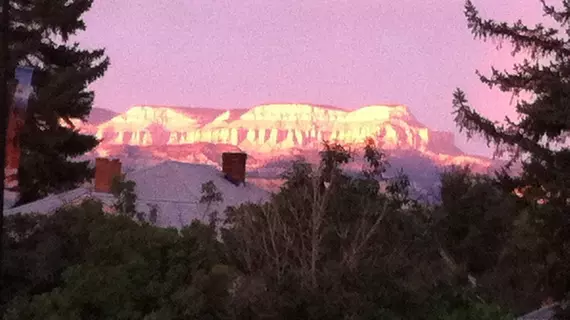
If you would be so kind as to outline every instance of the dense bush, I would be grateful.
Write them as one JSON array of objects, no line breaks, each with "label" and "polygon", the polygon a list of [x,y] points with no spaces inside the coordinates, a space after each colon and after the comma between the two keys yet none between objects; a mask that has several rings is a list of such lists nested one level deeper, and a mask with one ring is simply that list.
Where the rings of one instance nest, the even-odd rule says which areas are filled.
[{"label": "dense bush", "polygon": [[[104,214],[100,204],[89,201],[80,206],[61,209],[53,215],[17,215],[8,217],[6,222],[4,279],[6,287],[1,298],[10,319],[361,319],[506,319],[506,313],[486,302],[493,293],[475,288],[467,280],[470,273],[484,274],[496,264],[497,255],[489,255],[489,266],[474,271],[470,261],[488,257],[475,250],[482,243],[494,243],[497,251],[503,241],[503,234],[475,232],[475,237],[464,231],[463,208],[489,195],[480,195],[478,185],[487,182],[475,179],[467,171],[451,172],[443,177],[444,190],[456,190],[469,181],[464,197],[448,197],[444,193],[442,206],[436,208],[421,204],[409,197],[409,184],[404,174],[388,180],[384,189],[379,185],[385,163],[380,152],[367,150],[370,166],[359,176],[343,175],[342,166],[354,156],[336,144],[324,149],[319,167],[298,161],[284,176],[286,181],[281,190],[264,205],[247,204],[227,210],[225,223],[221,226],[211,219],[207,225],[197,222],[181,230],[159,228],[128,213],[113,215]],[[472,212],[471,223],[483,229],[487,212],[501,203],[498,199]],[[498,219],[498,229],[512,220]]]},{"label": "dense bush", "polygon": [[180,231],[155,227],[145,223],[138,223],[124,215],[112,216],[104,214],[100,205],[89,202],[79,207],[61,210],[51,216],[13,216],[8,218],[7,255],[5,271],[5,282],[8,288],[4,291],[3,301],[7,302],[7,319],[158,319],[220,319],[226,315],[229,296],[228,289],[232,271],[224,261],[225,252],[212,227],[195,223]]}]

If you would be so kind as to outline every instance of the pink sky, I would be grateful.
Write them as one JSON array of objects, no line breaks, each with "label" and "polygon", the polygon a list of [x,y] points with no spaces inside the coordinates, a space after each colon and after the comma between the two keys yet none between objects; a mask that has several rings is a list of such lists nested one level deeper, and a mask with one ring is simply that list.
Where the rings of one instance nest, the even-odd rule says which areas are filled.
[{"label": "pink sky", "polygon": [[[457,87],[465,89],[476,108],[493,119],[501,120],[513,108],[505,96],[492,92],[479,83],[474,73],[476,69],[487,71],[491,65],[502,68],[508,67],[511,58],[508,52],[496,52],[494,44],[474,40],[467,28],[463,12],[463,0],[292,0],[288,1],[246,0],[239,1],[227,0],[98,0],[86,16],[87,30],[78,39],[88,48],[105,47],[112,64],[105,77],[93,85],[96,95],[95,106],[122,112],[135,104],[150,104],[229,108],[242,108],[269,102],[309,102],[351,108],[372,104],[399,103],[407,105],[421,122],[433,129],[456,131],[451,112],[452,91]],[[539,0],[473,0],[484,15],[509,20],[520,18],[534,23],[541,17]],[[482,153],[481,143],[467,143],[458,135],[457,142],[465,151]]]}]

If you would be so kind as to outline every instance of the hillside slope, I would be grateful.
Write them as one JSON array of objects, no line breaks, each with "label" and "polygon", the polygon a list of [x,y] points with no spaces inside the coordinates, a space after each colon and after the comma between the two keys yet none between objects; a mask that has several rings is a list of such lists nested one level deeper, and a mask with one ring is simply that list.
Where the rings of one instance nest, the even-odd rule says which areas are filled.
[{"label": "hillside slope", "polygon": [[[88,123],[74,122],[78,128],[96,135],[102,142],[95,152],[88,156],[108,156],[121,158],[128,166],[141,167],[167,160],[220,165],[221,153],[229,151],[244,151],[248,153],[248,168],[252,176],[274,178],[293,160],[301,157],[315,161],[324,140],[337,142],[354,150],[360,150],[367,136],[375,139],[380,147],[388,153],[394,168],[401,168],[417,173],[412,176],[425,176],[419,180],[432,181],[442,167],[450,165],[469,165],[477,171],[485,171],[497,163],[487,158],[465,154],[455,145],[453,133],[432,130],[417,120],[405,105],[370,105],[352,111],[335,107],[307,104],[266,104],[247,109],[226,110],[206,108],[189,108],[162,106],[134,106],[120,115],[98,111]],[[355,167],[362,165],[357,161]]]}]

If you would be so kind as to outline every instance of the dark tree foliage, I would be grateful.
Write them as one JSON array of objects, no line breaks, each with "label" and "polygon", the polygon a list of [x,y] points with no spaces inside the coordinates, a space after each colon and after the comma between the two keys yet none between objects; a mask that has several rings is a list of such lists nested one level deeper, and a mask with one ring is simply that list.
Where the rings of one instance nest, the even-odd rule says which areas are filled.
[{"label": "dark tree foliage", "polygon": [[95,137],[80,133],[66,125],[62,125],[62,120],[77,119],[85,120],[91,111],[94,95],[87,86],[102,76],[110,64],[103,50],[82,50],[78,43],[69,41],[76,33],[85,29],[85,24],[81,16],[91,8],[93,0],[10,0],[12,21],[10,28],[10,69],[11,73],[17,65],[28,66],[35,68],[33,82],[35,92],[30,98],[26,123],[21,136],[22,156],[19,173],[19,183],[21,190],[20,203],[30,202],[50,193],[72,188],[90,178],[93,172],[86,161],[74,161],[70,159],[82,155],[96,147],[98,142]]},{"label": "dark tree foliage", "polygon": [[346,149],[345,147],[337,143],[330,143],[326,141],[323,144],[323,150],[319,151],[320,158],[321,156],[322,176],[324,181],[329,182],[331,181],[332,177],[338,174],[341,165],[348,163],[352,158],[351,151]]},{"label": "dark tree foliage", "polygon": [[[527,52],[528,56],[520,63],[514,65],[513,71],[500,71],[493,68],[490,76],[479,75],[482,82],[490,86],[517,96],[516,110],[520,118],[517,122],[506,117],[504,125],[494,123],[477,113],[468,103],[465,94],[459,89],[455,92],[453,102],[457,125],[469,135],[479,134],[486,138],[488,142],[496,144],[498,152],[511,154],[513,160],[521,160],[524,166],[523,174],[519,182],[521,187],[529,187],[527,194],[535,198],[547,198],[551,201],[565,205],[569,197],[570,155],[568,148],[562,145],[570,128],[570,81],[570,43],[561,33],[570,31],[566,23],[570,13],[570,7],[558,12],[554,7],[544,6],[545,14],[553,19],[561,25],[560,29],[547,28],[540,24],[534,27],[527,27],[520,21],[513,24],[501,23],[481,18],[471,1],[467,1],[466,10],[468,25],[475,37],[485,39],[496,39],[509,42],[513,47],[513,55]],[[532,94],[530,99],[519,98],[521,93]]]},{"label": "dark tree foliage", "polygon": [[118,176],[113,179],[111,187],[111,192],[117,201],[113,204],[113,208],[122,214],[125,214],[132,218],[137,217],[142,221],[141,213],[137,212],[136,204],[137,200],[137,195],[135,191],[136,183],[130,180],[126,180],[125,175],[121,175],[123,176]]},{"label": "dark tree foliage", "polygon": [[[570,32],[570,1],[563,0],[560,7],[549,5],[543,0],[544,15],[559,27],[551,28],[543,25],[527,26],[520,20],[514,23],[499,22],[482,18],[471,1],[466,1],[465,12],[469,29],[476,38],[505,41],[512,45],[512,55],[526,55],[521,63],[515,64],[512,71],[501,71],[493,68],[490,75],[486,76],[478,73],[481,81],[489,86],[515,95],[518,120],[505,118],[505,124],[495,123],[479,114],[468,103],[465,93],[458,89],[454,94],[453,102],[456,124],[470,136],[477,134],[486,138],[488,143],[496,146],[497,153],[510,156],[513,163],[519,160],[522,164],[522,174],[512,178],[506,167],[499,175],[500,181],[511,191],[517,188],[523,189],[525,198],[531,207],[527,212],[530,216],[526,221],[535,236],[533,243],[527,243],[527,247],[533,247],[535,272],[540,274],[541,281],[535,288],[537,294],[559,298],[570,290],[570,256],[567,249],[570,242],[570,219],[568,215],[570,192],[570,150],[565,142],[570,130],[570,41],[567,36]],[[547,203],[536,210],[536,201],[544,201]]]},{"label": "dark tree foliage", "polygon": [[495,266],[504,248],[505,243],[510,236],[511,229],[513,222],[516,217],[513,213],[515,209],[515,196],[506,194],[499,188],[493,180],[488,177],[471,173],[468,168],[452,168],[442,174],[441,199],[442,197],[441,210],[444,215],[440,221],[443,231],[441,235],[446,248],[451,248],[450,252],[454,258],[464,264],[469,273],[478,276]]},{"label": "dark tree foliage", "polygon": [[[496,307],[491,300],[482,300],[454,274],[439,245],[431,209],[410,199],[406,191],[409,186],[404,176],[393,179],[384,193],[374,175],[346,175],[339,167],[345,163],[343,148],[328,148],[329,153],[322,153],[324,161],[316,167],[299,161],[285,176],[287,180],[279,192],[264,204],[245,204],[227,211],[227,223],[218,235],[216,223],[208,225],[196,222],[180,230],[160,228],[133,220],[138,217],[120,211],[127,205],[118,205],[119,214],[105,214],[101,203],[88,201],[77,207],[66,207],[51,215],[14,215],[7,217],[3,242],[8,262],[2,265],[5,285],[1,302],[6,309],[6,319],[335,319],[505,320],[513,318],[502,308]],[[466,260],[478,237],[458,237],[448,244],[451,254]],[[220,199],[212,185],[204,183],[204,203]],[[450,200],[467,205],[480,200],[480,192],[467,192],[476,196]],[[448,231],[464,226],[453,222]],[[386,165],[381,158],[371,164]],[[323,182],[325,173],[330,174],[328,183]],[[485,222],[472,218],[479,227]],[[377,158],[382,152],[375,151],[370,154]],[[497,238],[491,231],[486,237]],[[451,214],[452,219],[465,217]],[[482,188],[470,186],[477,191]]]},{"label": "dark tree foliage", "polygon": [[[386,193],[381,192],[378,180],[367,174],[356,177],[345,175],[341,169],[351,158],[347,151],[339,145],[324,145],[320,166],[314,167],[298,161],[285,176],[286,180],[279,193],[264,205],[247,204],[228,210],[228,228],[224,230],[223,237],[233,264],[239,272],[233,303],[235,315],[241,319],[490,319],[508,319],[503,311],[474,301],[460,284],[456,285],[454,275],[450,272],[434,243],[435,237],[427,209],[407,198],[408,184],[403,176],[391,182]],[[368,171],[387,166],[379,150],[367,143],[365,156],[370,158]]]},{"label": "dark tree foliage", "polygon": [[377,177],[382,178],[382,175],[386,172],[388,165],[386,161],[386,154],[377,148],[374,139],[370,138],[367,138],[364,150],[364,159],[368,164],[369,168],[362,171],[366,176],[373,177]]},{"label": "dark tree foliage", "polygon": [[211,226],[215,226],[219,220],[218,215],[218,211],[214,209],[214,206],[222,202],[223,202],[223,195],[212,180],[209,180],[201,185],[201,196],[198,203],[205,205],[204,211],[202,217],[204,218],[208,217]]},{"label": "dark tree foliage", "polygon": [[441,179],[441,203],[434,212],[437,223],[439,243],[446,249],[448,254],[455,264],[458,272],[465,278],[469,279],[479,295],[487,301],[492,301],[521,314],[534,309],[541,303],[541,294],[536,291],[536,286],[541,284],[535,276],[534,265],[528,263],[533,254],[531,248],[534,240],[529,241],[525,229],[527,225],[524,221],[524,215],[528,210],[525,206],[524,201],[514,194],[505,192],[500,184],[490,177],[474,173],[465,167],[452,167],[443,173]]},{"label": "dark tree foliage", "polygon": [[1,302],[6,310],[5,319],[221,319],[227,318],[231,270],[225,263],[223,246],[216,238],[215,229],[196,222],[181,230],[165,229],[135,222],[126,215],[106,215],[100,203],[87,202],[78,207],[63,209],[50,216],[30,215],[9,216],[7,220],[4,245],[6,256],[6,263],[2,265],[5,285]]}]

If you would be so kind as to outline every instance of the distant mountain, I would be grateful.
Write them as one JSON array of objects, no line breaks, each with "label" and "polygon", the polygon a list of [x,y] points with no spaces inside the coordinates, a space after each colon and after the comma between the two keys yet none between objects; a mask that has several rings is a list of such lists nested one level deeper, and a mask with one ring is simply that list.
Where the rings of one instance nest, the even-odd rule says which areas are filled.
[{"label": "distant mountain", "polygon": [[[97,131],[97,126],[108,121],[112,119],[118,115],[118,113],[107,109],[101,108],[92,108],[92,109],[87,119],[83,121],[79,119],[70,119],[71,123],[74,127],[79,128],[85,132],[93,132]],[[64,125],[68,125],[62,120],[61,123]]]},{"label": "distant mountain", "polygon": [[118,113],[107,109],[101,108],[92,108],[91,112],[87,120],[87,122],[93,125],[98,125],[102,123],[106,122],[118,115]]},{"label": "distant mountain", "polygon": [[[172,160],[220,165],[222,152],[242,150],[249,154],[248,167],[252,175],[274,177],[292,160],[301,157],[315,161],[323,140],[337,142],[359,151],[367,137],[373,137],[382,149],[389,153],[393,168],[401,167],[414,172],[413,178],[432,182],[441,168],[450,165],[470,165],[477,171],[484,171],[496,164],[492,159],[465,154],[455,145],[453,133],[432,130],[420,123],[404,105],[372,105],[353,110],[346,110],[336,107],[306,104],[266,104],[247,109],[226,110],[203,108],[188,108],[161,106],[134,106],[124,113],[118,114],[102,109],[95,109],[87,123],[73,122],[77,127],[102,139],[102,143],[91,156],[110,156],[122,158],[125,162],[137,167],[164,160]],[[361,166],[363,162],[357,162],[353,166]]]}]

